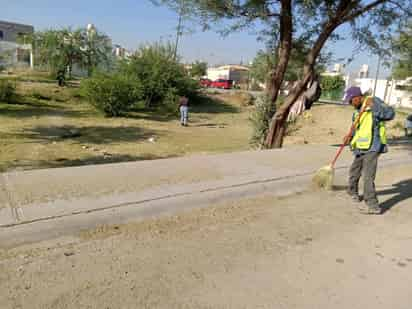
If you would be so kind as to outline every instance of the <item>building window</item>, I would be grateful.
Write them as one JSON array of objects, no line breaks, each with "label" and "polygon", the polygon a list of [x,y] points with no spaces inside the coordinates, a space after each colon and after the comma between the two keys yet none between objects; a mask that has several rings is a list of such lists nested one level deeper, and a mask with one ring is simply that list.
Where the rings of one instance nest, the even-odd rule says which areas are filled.
[{"label": "building window", "polygon": [[0,30],[0,40],[3,40],[4,39],[4,35],[3,31]]}]

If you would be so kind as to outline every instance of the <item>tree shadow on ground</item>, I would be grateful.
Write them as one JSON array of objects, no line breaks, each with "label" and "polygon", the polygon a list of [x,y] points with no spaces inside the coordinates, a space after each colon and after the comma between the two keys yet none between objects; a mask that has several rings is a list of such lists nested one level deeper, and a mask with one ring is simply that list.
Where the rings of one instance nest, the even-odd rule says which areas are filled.
[{"label": "tree shadow on ground", "polygon": [[348,187],[348,185],[333,185],[332,190],[333,191],[341,192],[343,191],[347,191]]},{"label": "tree shadow on ground", "polygon": [[215,98],[207,96],[202,96],[192,104],[190,104],[189,113],[209,113],[213,114],[226,113],[238,113],[241,111],[240,108],[230,104],[220,99]]},{"label": "tree shadow on ground", "polygon": [[76,118],[89,116],[90,112],[86,111],[69,109],[64,107],[60,105],[35,103],[30,101],[25,101],[23,102],[8,104],[0,104],[0,117],[4,116],[5,117],[20,119],[36,117],[43,117],[45,116],[54,117],[58,116],[63,117],[74,117]]},{"label": "tree shadow on ground", "polygon": [[143,109],[139,110],[135,109],[137,110],[132,110],[127,113],[124,114],[123,117],[128,118],[141,120],[145,120],[161,122],[167,122],[178,119],[178,115],[176,110],[176,114],[164,112],[159,110],[159,111],[147,109]]},{"label": "tree shadow on ground", "polygon": [[68,139],[81,143],[88,144],[86,143],[95,144],[112,144],[126,142],[137,142],[155,136],[159,136],[160,131],[155,131],[133,126],[109,127],[111,126],[85,126],[81,127],[71,126],[37,126],[30,129],[23,130],[23,133],[17,134],[21,137],[39,142],[47,142]]},{"label": "tree shadow on ground", "polygon": [[382,205],[381,206],[383,213],[390,210],[391,209],[401,202],[412,198],[412,179],[408,179],[408,180],[401,181],[397,183],[392,185],[392,188],[380,191],[377,192],[378,195],[395,195],[384,202],[380,204]]},{"label": "tree shadow on ground", "polygon": [[207,123],[205,124],[192,124],[189,126],[194,127],[198,127],[215,128],[224,128],[229,124],[225,123]]},{"label": "tree shadow on ground", "polygon": [[[232,113],[239,113],[241,109],[233,105],[227,103],[222,100],[215,98],[207,96],[201,96],[196,98],[189,102],[189,118],[191,113],[198,114],[203,113],[207,114]],[[128,118],[150,120],[151,121],[166,122],[179,119],[179,107],[180,106],[176,105],[176,112],[166,111],[160,109],[136,108],[131,110],[123,115],[123,116]]]},{"label": "tree shadow on ground", "polygon": [[174,157],[173,155],[165,156],[158,156],[150,154],[144,154],[139,156],[114,154],[109,156],[105,155],[99,155],[91,156],[81,159],[74,159],[58,158],[54,160],[50,160],[16,161],[11,165],[4,169],[0,172],[6,172],[39,169],[54,168],[71,167],[91,165],[108,164],[139,161],[146,160],[153,160]]}]

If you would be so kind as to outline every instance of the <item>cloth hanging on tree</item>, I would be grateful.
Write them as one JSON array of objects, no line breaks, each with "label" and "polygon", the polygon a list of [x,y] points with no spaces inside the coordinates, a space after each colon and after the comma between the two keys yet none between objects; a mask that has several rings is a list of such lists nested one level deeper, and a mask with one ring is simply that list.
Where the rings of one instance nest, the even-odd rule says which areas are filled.
[{"label": "cloth hanging on tree", "polygon": [[292,106],[289,112],[287,120],[288,122],[292,122],[301,114],[305,111],[305,101],[306,99],[304,95],[301,95]]},{"label": "cloth hanging on tree", "polygon": [[[291,108],[288,115],[287,121],[290,122],[294,121],[294,120],[306,110],[310,110],[314,102],[315,102],[320,98],[321,94],[321,90],[319,80],[317,76],[312,79],[308,86],[307,90],[303,92],[303,93],[296,101]],[[297,85],[297,81],[293,87],[294,89]]]}]

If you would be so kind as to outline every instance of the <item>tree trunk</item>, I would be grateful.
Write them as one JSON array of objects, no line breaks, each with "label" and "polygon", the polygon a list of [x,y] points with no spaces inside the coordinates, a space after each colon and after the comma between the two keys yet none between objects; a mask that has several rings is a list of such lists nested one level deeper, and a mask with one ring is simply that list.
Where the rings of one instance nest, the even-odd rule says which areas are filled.
[{"label": "tree trunk", "polygon": [[293,105],[296,101],[302,94],[305,90],[314,72],[309,70],[304,76],[291,91],[291,93],[286,97],[285,101],[282,105],[276,112],[271,122],[271,128],[273,128],[273,134],[271,147],[278,148],[282,147],[287,127],[287,118],[290,110]]},{"label": "tree trunk", "polygon": [[267,136],[265,142],[265,148],[281,148],[283,144],[283,141],[286,130],[286,123],[287,117],[291,108],[296,101],[305,90],[308,83],[314,72],[314,66],[322,48],[332,33],[340,24],[337,18],[326,24],[311,50],[306,58],[303,73],[303,77],[297,84],[290,94],[286,97],[285,101],[272,118]]},{"label": "tree trunk", "polygon": [[[271,104],[276,105],[278,96],[289,61],[292,48],[293,21],[291,0],[283,0],[282,2],[280,26],[280,40],[278,50],[278,58],[279,60],[276,66],[271,72],[267,88],[269,97]],[[275,128],[279,125],[279,122],[275,125],[273,117],[265,141],[265,145],[268,149],[273,144],[274,132]],[[281,130],[282,125],[276,129]]]}]

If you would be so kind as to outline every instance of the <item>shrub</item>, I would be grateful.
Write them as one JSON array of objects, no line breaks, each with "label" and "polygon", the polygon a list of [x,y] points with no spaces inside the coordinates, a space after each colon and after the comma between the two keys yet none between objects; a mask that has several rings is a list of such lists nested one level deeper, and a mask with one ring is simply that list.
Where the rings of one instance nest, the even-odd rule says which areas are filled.
[{"label": "shrub", "polygon": [[194,80],[188,76],[184,66],[175,59],[174,54],[174,48],[170,45],[155,44],[150,46],[141,48],[127,61],[123,62],[120,66],[120,73],[132,79],[140,81],[142,98],[146,107],[158,107],[169,102],[171,93],[182,96],[183,95],[191,99],[195,97],[199,88],[198,81]]},{"label": "shrub", "polygon": [[177,115],[178,113],[178,106],[179,95],[177,89],[173,88],[170,88],[166,94],[163,100],[163,104],[160,105],[159,108],[164,114],[173,115]]},{"label": "shrub", "polygon": [[322,76],[321,81],[322,97],[329,99],[337,100],[341,100],[345,86],[345,82],[343,78],[340,76]]},{"label": "shrub", "polygon": [[276,111],[276,106],[272,106],[270,99],[266,95],[262,95],[257,97],[255,105],[255,111],[251,114],[250,120],[252,123],[253,131],[252,136],[250,141],[251,145],[259,148],[263,147],[265,138],[269,129],[269,125],[272,118]]},{"label": "shrub", "polygon": [[192,63],[192,66],[190,70],[190,75],[194,77],[199,78],[203,76],[207,75],[207,70],[208,64],[205,62],[195,61],[197,62]]},{"label": "shrub", "polygon": [[0,102],[11,103],[15,99],[16,95],[16,83],[6,79],[0,79]]},{"label": "shrub", "polygon": [[141,97],[141,91],[139,82],[121,74],[108,75],[104,74],[96,74],[94,77],[84,80],[81,86],[81,91],[84,97],[89,100],[92,105],[109,117],[116,117],[121,115],[121,113],[126,111]]}]

